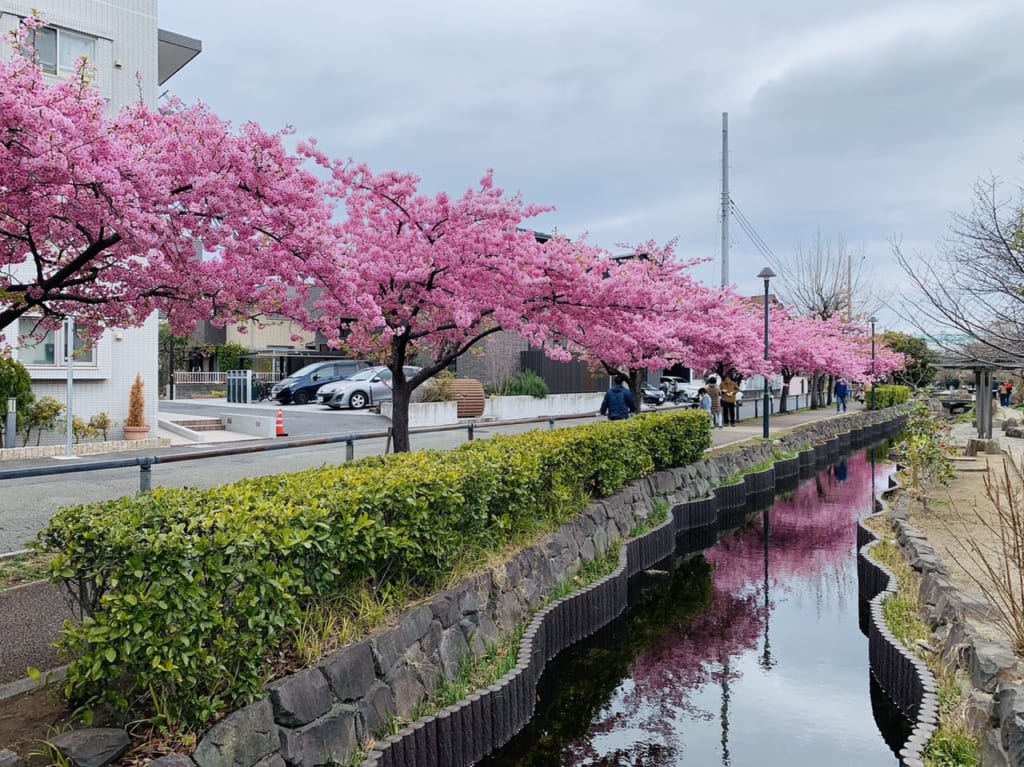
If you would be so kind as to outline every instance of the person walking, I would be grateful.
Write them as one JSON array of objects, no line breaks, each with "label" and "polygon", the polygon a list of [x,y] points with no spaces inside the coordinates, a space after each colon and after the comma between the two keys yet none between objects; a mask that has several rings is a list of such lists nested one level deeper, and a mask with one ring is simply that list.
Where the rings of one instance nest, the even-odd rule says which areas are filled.
[{"label": "person walking", "polygon": [[723,423],[727,426],[735,426],[737,418],[737,400],[740,392],[740,388],[736,381],[731,377],[727,377],[723,381],[720,387],[720,394],[723,413]]},{"label": "person walking", "polygon": [[626,378],[621,374],[617,374],[614,378],[613,386],[606,392],[599,411],[601,415],[607,415],[609,421],[623,420],[629,418],[630,414],[638,412],[636,401],[631,391],[624,385]]},{"label": "person walking", "polygon": [[849,386],[845,378],[840,377],[835,384],[834,392],[836,400],[836,408],[837,412],[847,412],[847,403],[849,392]]},{"label": "person walking", "polygon": [[710,396],[711,402],[712,423],[714,427],[722,428],[722,413],[721,390],[718,385],[716,377],[712,376],[707,379],[706,393]]}]

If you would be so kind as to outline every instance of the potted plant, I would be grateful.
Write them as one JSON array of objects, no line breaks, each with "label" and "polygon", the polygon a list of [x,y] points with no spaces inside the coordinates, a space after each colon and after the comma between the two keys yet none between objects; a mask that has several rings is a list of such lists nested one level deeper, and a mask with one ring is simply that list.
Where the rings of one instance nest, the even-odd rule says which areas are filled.
[{"label": "potted plant", "polygon": [[144,383],[140,373],[138,373],[131,388],[129,403],[129,411],[123,427],[125,440],[138,440],[147,438],[149,433],[149,427],[146,423],[145,414],[145,398],[143,389]]}]

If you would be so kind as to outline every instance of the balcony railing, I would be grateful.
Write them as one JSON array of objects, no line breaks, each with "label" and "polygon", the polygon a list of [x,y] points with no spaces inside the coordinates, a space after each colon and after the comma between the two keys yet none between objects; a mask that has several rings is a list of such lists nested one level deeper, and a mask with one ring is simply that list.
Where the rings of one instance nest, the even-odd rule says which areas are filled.
[{"label": "balcony railing", "polygon": [[[203,372],[175,371],[174,376],[174,380],[176,384],[226,384],[227,376],[226,372]],[[271,372],[254,372],[252,378],[267,382],[276,382],[281,377]]]}]

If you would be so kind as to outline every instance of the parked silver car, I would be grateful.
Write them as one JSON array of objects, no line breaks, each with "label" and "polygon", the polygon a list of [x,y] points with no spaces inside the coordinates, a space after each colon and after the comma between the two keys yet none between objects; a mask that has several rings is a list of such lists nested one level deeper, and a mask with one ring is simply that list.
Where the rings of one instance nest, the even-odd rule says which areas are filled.
[{"label": "parked silver car", "polygon": [[[323,385],[317,392],[317,402],[333,409],[348,408],[359,409],[392,400],[392,373],[388,367],[378,366],[363,370],[343,380]],[[421,367],[405,366],[404,371],[407,378],[419,372]]]}]

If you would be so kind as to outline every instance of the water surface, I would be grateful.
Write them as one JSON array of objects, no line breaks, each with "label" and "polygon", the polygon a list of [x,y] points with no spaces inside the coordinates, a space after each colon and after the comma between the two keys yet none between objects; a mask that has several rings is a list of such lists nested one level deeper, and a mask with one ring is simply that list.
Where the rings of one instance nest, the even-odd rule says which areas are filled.
[{"label": "water surface", "polygon": [[[639,575],[630,586],[634,595],[628,614],[589,639],[563,653],[550,664],[538,691],[537,713],[529,726],[501,751],[481,762],[488,767],[551,767],[583,765],[653,767],[681,765],[776,765],[887,766],[899,763],[887,742],[901,744],[908,727],[869,680],[866,640],[859,628],[856,574],[856,519],[871,513],[874,489],[883,487],[892,465],[874,463],[866,453],[848,457],[803,483],[768,509],[733,516],[736,531],[708,531],[681,539],[682,551],[659,572]],[[699,555],[684,551],[695,540],[712,541],[722,539]]]}]

